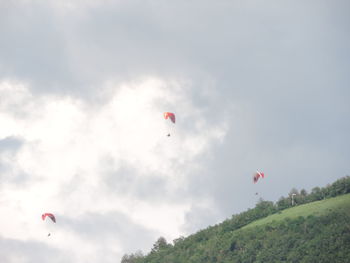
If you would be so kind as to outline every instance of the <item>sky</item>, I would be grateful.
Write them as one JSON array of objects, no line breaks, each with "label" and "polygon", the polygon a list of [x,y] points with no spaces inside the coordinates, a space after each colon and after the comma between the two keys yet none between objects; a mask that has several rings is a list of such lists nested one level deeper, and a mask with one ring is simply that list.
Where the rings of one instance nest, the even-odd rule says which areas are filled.
[{"label": "sky", "polygon": [[[47,0],[12,0],[0,2],[0,257],[8,263],[44,262],[105,263],[120,262],[121,256],[140,250],[146,254],[161,235],[169,242],[181,236],[186,236],[255,206],[259,199],[276,201],[294,188],[310,191],[313,187],[326,185],[350,173],[349,165],[350,149],[350,28],[350,1],[300,0],[234,1],[192,0],[166,1],[154,0]],[[252,174],[257,170],[263,171],[266,177],[256,184],[252,184]],[[40,219],[45,211],[55,214],[57,223]],[[175,112],[176,124],[163,118],[163,112]]]}]

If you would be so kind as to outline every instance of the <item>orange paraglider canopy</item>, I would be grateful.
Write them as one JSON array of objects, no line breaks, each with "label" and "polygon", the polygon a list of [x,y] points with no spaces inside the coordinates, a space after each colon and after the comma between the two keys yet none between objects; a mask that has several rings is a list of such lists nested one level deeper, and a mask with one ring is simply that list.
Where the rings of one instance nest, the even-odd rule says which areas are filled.
[{"label": "orange paraglider canopy", "polygon": [[256,171],[256,172],[253,176],[253,182],[256,183],[257,183],[260,178],[264,178],[264,173],[262,172]]},{"label": "orange paraglider canopy", "polygon": [[175,123],[175,114],[170,112],[164,112],[164,118],[166,119],[170,118],[173,123]]},{"label": "orange paraglider canopy", "polygon": [[56,219],[54,215],[51,213],[46,213],[42,214],[42,220],[43,220],[47,219],[45,218],[48,217],[55,223],[56,223]]}]

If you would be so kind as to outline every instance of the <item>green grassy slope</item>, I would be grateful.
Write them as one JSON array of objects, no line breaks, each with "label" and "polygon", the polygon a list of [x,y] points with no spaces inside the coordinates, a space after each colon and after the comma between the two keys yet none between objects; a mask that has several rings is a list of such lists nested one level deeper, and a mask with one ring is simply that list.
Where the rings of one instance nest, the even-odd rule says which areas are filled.
[{"label": "green grassy slope", "polygon": [[[348,176],[336,181],[332,184],[322,188],[316,187],[308,194],[296,193],[296,200],[300,204],[290,208],[290,195],[280,198],[278,202],[261,201],[253,208],[233,216],[219,224],[209,227],[187,237],[174,240],[173,244],[159,238],[148,255],[136,254],[126,255],[121,262],[126,263],[251,263],[281,262],[324,263],[339,263],[350,262],[350,177]],[[320,200],[323,196],[327,199]]]},{"label": "green grassy slope", "polygon": [[321,216],[332,212],[340,209],[346,211],[350,214],[350,194],[346,194],[341,196],[305,204],[298,206],[298,205],[292,208],[286,209],[282,211],[277,213],[255,221],[241,228],[241,230],[253,227],[267,224],[280,221],[289,218],[291,219],[301,217],[299,216],[306,217],[311,215],[316,216]]}]

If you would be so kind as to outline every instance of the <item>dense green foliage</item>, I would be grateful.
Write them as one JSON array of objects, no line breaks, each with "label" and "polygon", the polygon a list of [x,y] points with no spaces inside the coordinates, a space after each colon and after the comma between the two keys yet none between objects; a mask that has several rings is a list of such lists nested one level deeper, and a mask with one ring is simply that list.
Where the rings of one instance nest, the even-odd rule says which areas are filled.
[{"label": "dense green foliage", "polygon": [[[283,197],[276,203],[261,200],[254,208],[242,213],[238,214],[218,225],[210,227],[186,238],[181,237],[170,244],[162,237],[157,240],[150,253],[144,256],[140,252],[122,257],[122,263],[217,263],[240,262],[244,263],[255,262],[349,262],[350,256],[350,193],[350,177],[347,176],[323,188],[315,187],[309,195],[305,190],[298,192],[295,188],[290,192],[289,197]],[[296,205],[292,208],[291,198],[292,194]]]}]

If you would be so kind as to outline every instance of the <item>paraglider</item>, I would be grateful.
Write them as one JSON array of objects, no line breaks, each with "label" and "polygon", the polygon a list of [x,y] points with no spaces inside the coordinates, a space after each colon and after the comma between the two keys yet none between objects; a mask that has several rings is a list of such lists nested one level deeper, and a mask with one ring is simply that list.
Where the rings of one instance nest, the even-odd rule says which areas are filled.
[{"label": "paraglider", "polygon": [[170,118],[170,119],[174,124],[175,122],[175,114],[170,112],[164,112],[164,118],[166,119]]},{"label": "paraglider", "polygon": [[[175,124],[176,119],[175,118],[175,114],[170,112],[164,112],[164,119],[170,119],[171,121],[171,122]],[[170,137],[170,133],[169,134],[168,132],[167,137]]]},{"label": "paraglider", "polygon": [[[56,219],[54,215],[51,213],[45,213],[43,214],[42,215],[42,220],[45,221],[46,217],[48,217],[55,223],[56,223]],[[48,233],[47,236],[50,237],[51,235],[51,233]]]},{"label": "paraglider", "polygon": [[51,213],[46,213],[42,214],[42,220],[43,220],[47,219],[45,218],[48,217],[55,223],[56,223],[56,219],[54,215]]},{"label": "paraglider", "polygon": [[262,172],[256,171],[256,172],[253,177],[253,182],[256,183],[257,183],[260,178],[264,178],[264,173]]}]

